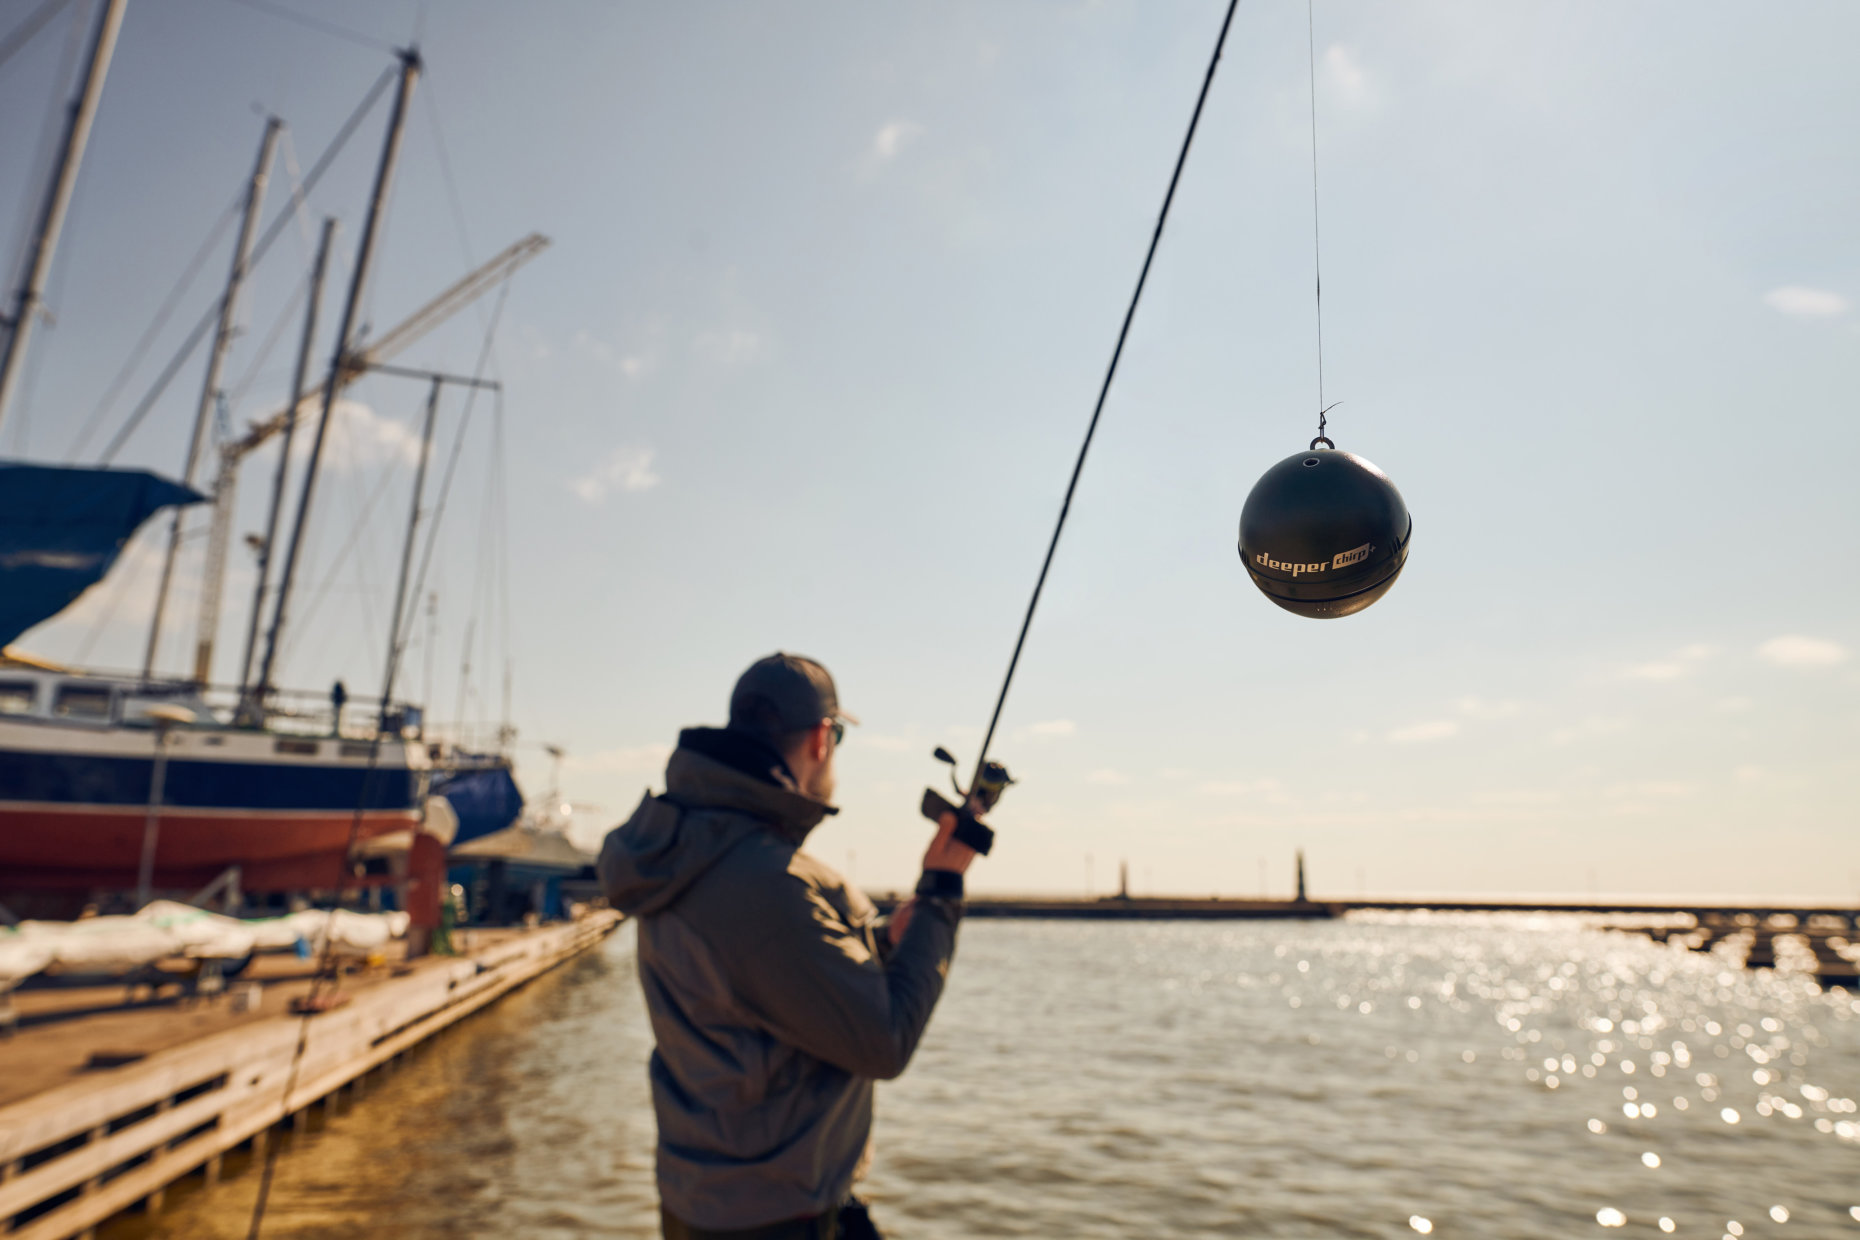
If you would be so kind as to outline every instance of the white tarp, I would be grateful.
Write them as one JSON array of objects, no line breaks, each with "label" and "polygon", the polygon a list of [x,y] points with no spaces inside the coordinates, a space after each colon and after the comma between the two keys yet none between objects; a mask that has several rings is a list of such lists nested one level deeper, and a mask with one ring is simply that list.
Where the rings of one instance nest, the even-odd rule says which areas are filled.
[{"label": "white tarp", "polygon": [[53,954],[50,943],[38,938],[22,934],[11,928],[0,931],[0,994],[4,994],[23,980],[45,968],[51,962]]},{"label": "white tarp", "polygon": [[241,959],[256,950],[287,949],[303,940],[313,952],[322,950],[327,937],[338,949],[371,950],[405,934],[410,917],[404,912],[366,914],[338,911],[307,910],[283,917],[246,921],[171,901],[154,901],[133,916],[93,917],[74,922],[25,921],[0,931],[0,994],[39,971],[55,966],[80,973],[122,973],[173,955],[198,959]]}]

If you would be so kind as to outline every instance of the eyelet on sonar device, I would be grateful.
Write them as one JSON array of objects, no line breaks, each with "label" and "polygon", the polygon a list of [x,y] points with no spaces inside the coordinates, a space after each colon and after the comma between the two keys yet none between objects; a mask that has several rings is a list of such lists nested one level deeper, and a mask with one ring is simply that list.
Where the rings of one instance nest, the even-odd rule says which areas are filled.
[{"label": "eyelet on sonar device", "polygon": [[1398,489],[1376,465],[1351,453],[1337,450],[1331,440],[1320,434],[1307,450],[1288,457],[1266,470],[1247,497],[1239,523],[1239,553],[1254,583],[1266,597],[1285,610],[1310,618],[1338,618],[1364,610],[1390,590],[1406,562],[1413,522]]},{"label": "eyelet on sonar device", "polygon": [[957,759],[940,745],[933,751],[933,757],[952,767],[951,780],[961,804],[953,803],[934,789],[926,789],[921,808],[922,815],[935,823],[945,814],[956,814],[957,825],[952,837],[984,856],[990,852],[994,838],[993,830],[979,821],[977,815],[988,812],[997,804],[1006,787],[1014,783],[1005,766],[997,761],[986,761],[978,774],[972,791],[965,794],[956,778]]}]

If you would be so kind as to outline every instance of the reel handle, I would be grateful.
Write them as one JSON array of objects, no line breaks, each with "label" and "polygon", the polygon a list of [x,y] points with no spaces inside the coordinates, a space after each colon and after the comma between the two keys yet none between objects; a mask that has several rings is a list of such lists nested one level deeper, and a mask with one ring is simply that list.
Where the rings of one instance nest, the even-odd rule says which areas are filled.
[{"label": "reel handle", "polygon": [[958,822],[952,837],[984,856],[990,852],[995,838],[995,832],[977,819],[968,808],[955,805],[934,789],[926,788],[920,811],[931,822],[938,822],[943,814],[954,814]]}]

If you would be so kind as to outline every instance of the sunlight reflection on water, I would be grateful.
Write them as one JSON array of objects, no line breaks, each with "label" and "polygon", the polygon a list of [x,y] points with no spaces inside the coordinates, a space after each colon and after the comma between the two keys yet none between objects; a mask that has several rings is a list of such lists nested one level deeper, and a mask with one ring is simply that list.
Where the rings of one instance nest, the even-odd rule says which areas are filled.
[{"label": "sunlight reflection on water", "polygon": [[[866,1193],[891,1237],[1406,1236],[1542,1238],[1621,1228],[1699,1236],[1860,1234],[1860,1001],[1796,975],[1756,970],[1560,918],[1431,916],[1310,923],[973,922],[965,926],[950,988],[910,1072],[880,1089],[877,1153]],[[627,932],[593,956],[565,967],[444,1037],[325,1130],[297,1139],[281,1161],[265,1235],[648,1237],[657,1235],[645,1058],[650,1046]],[[242,1237],[257,1176],[242,1173],[211,1193],[188,1193],[163,1216],[112,1227],[112,1237]]]}]

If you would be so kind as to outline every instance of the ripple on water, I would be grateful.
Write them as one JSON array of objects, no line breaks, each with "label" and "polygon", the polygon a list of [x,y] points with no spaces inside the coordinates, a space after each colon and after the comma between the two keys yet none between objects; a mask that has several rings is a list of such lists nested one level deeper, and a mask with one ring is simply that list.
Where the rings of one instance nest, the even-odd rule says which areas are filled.
[{"label": "ripple on water", "polygon": [[[1576,919],[1429,917],[1313,923],[969,923],[945,1000],[910,1072],[880,1089],[878,1141],[867,1193],[892,1237],[1387,1236],[1413,1233],[1527,1239],[1619,1226],[1696,1235],[1740,1234],[1745,1218],[1813,1234],[1848,1232],[1860,1219],[1851,1191],[1860,1150],[1860,1002],[1788,974],[1744,971],[1719,958],[1587,928]],[[631,934],[621,933],[601,950],[526,988],[436,1042],[324,1130],[295,1138],[280,1166],[265,1235],[272,1240],[332,1235],[590,1237],[656,1237],[652,1120],[643,1064],[651,1046],[632,963]],[[166,1214],[112,1226],[110,1237],[206,1240],[243,1238],[257,1176],[242,1173],[211,1194],[177,1192]]]}]

